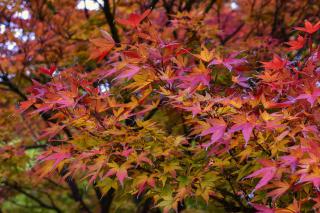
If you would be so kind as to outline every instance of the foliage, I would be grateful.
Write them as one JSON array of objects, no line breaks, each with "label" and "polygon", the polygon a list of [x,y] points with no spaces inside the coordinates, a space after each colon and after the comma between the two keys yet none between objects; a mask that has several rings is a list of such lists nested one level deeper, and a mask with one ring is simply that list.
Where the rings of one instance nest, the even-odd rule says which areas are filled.
[{"label": "foliage", "polygon": [[[60,212],[159,212],[201,211],[210,212],[319,212],[320,169],[319,107],[320,85],[320,22],[317,16],[320,9],[320,1],[243,0],[233,1],[110,1],[96,2],[101,8],[97,11],[75,9],[77,1],[64,0],[54,1],[33,0],[35,1],[0,2],[2,13],[0,19],[5,31],[0,36],[2,42],[0,88],[4,95],[0,97],[1,130],[0,139],[0,198],[5,212],[45,211]],[[20,17],[21,11],[28,11],[30,18]]]}]

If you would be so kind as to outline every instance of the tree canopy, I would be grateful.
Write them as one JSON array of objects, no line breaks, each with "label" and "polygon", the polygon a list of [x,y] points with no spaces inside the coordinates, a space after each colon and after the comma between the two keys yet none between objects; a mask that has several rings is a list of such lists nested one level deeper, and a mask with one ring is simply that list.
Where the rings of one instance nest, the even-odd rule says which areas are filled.
[{"label": "tree canopy", "polygon": [[0,208],[0,212],[139,212],[259,212],[263,213],[320,212],[320,16],[320,0],[153,0],[147,1],[125,0],[0,0]]}]

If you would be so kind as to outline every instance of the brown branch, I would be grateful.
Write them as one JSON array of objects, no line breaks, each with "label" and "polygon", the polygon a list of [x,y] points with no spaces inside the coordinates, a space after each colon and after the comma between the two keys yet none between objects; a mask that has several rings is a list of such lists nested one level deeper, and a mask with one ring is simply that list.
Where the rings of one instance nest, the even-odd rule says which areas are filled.
[{"label": "brown branch", "polygon": [[86,4],[86,0],[83,0],[84,6],[84,12],[86,19],[89,19],[90,17],[88,9]]},{"label": "brown branch", "polygon": [[[116,27],[114,18],[114,14],[111,13],[111,10],[109,0],[104,0],[104,5],[99,4],[103,11],[107,22],[110,28],[111,34],[113,38],[116,43],[120,43],[120,38],[118,34],[117,28]],[[95,0],[95,2],[97,2],[99,1]]]},{"label": "brown branch", "polygon": [[152,0],[151,3],[146,7],[149,8],[154,9],[156,5],[159,1],[160,0]]},{"label": "brown branch", "polygon": [[231,39],[242,29],[245,24],[243,21],[232,33],[228,35],[223,39],[221,39],[221,44],[224,45]]},{"label": "brown branch", "polygon": [[[87,206],[84,202],[81,195],[78,187],[74,179],[73,179],[70,175],[66,177],[65,180],[67,183],[71,191],[71,195],[74,200],[79,203],[80,203],[81,207],[81,212],[84,212],[91,213],[90,209]],[[68,172],[68,171],[65,167],[60,174],[61,176],[65,176]]]},{"label": "brown branch", "polygon": [[94,183],[94,188],[96,195],[99,200],[100,208],[100,212],[103,213],[109,213],[110,211],[110,209],[114,195],[115,190],[112,188],[110,188],[106,195],[102,195],[102,193],[99,187],[95,184]]},{"label": "brown branch", "polygon": [[12,82],[8,77],[7,75],[3,74],[0,77],[0,79],[3,81],[0,81],[0,84],[2,84],[6,86],[12,91],[21,97],[21,99],[26,100],[27,100],[27,96],[13,83]]},{"label": "brown branch", "polygon": [[275,10],[273,19],[272,30],[271,34],[273,37],[276,33],[278,23],[279,19],[279,15],[282,4],[281,2],[283,1],[279,0],[281,1],[277,0],[276,1]]},{"label": "brown branch", "polygon": [[165,8],[168,18],[169,16],[169,15],[171,12],[174,5],[174,1],[176,0],[169,0],[171,1],[168,0],[168,2],[165,0],[163,0],[163,4]]},{"label": "brown branch", "polygon": [[205,9],[204,14],[207,14],[210,10],[216,1],[217,0],[211,0]]},{"label": "brown branch", "polygon": [[4,182],[5,185],[13,189],[18,192],[22,193],[23,194],[40,205],[42,207],[47,209],[51,209],[59,213],[63,212],[58,208],[55,206],[51,206],[47,204],[43,201],[36,197],[30,193],[24,190],[16,184],[12,184],[8,182]]},{"label": "brown branch", "polygon": [[185,7],[185,10],[190,11],[192,8],[192,6],[195,2],[195,0],[187,0]]}]

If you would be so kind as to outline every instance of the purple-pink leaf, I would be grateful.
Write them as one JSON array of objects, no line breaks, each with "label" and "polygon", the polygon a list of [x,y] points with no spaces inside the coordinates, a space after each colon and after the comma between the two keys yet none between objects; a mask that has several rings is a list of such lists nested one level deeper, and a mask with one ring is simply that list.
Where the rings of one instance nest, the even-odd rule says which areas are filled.
[{"label": "purple-pink leaf", "polygon": [[38,160],[42,161],[55,160],[55,161],[52,167],[52,170],[56,168],[60,162],[71,157],[71,154],[69,153],[54,153],[46,157],[41,156],[37,158],[39,159]]},{"label": "purple-pink leaf", "polygon": [[224,66],[231,72],[234,66],[237,66],[244,63],[247,63],[247,60],[243,58],[240,59],[236,58],[234,58],[242,52],[236,52],[231,54],[230,54],[228,58],[222,58],[224,59],[218,58],[213,60],[209,63],[208,67],[212,65],[222,65]]},{"label": "purple-pink leaf", "polygon": [[132,65],[128,65],[127,68],[128,69],[126,69],[119,74],[115,79],[130,79],[136,74],[140,71],[140,67],[139,67]]},{"label": "purple-pink leaf", "polygon": [[207,121],[210,123],[211,127],[208,129],[204,130],[201,134],[201,136],[206,136],[204,135],[212,134],[211,136],[211,140],[209,143],[202,145],[207,148],[214,143],[223,137],[227,126],[224,120],[220,119],[211,119]]},{"label": "purple-pink leaf", "polygon": [[263,205],[251,203],[249,204],[251,205],[255,208],[256,212],[257,213],[274,213],[275,211]]},{"label": "purple-pink leaf", "polygon": [[246,144],[245,143],[245,147],[250,139],[250,137],[252,133],[253,129],[255,126],[254,124],[249,122],[244,122],[246,123],[235,124],[234,126],[230,127],[232,128],[228,131],[232,133],[237,131],[241,130],[244,137]]},{"label": "purple-pink leaf", "polygon": [[298,100],[301,99],[305,99],[311,104],[311,108],[314,104],[314,103],[320,95],[320,90],[318,89],[316,90],[312,93],[304,94],[302,94],[295,98]]},{"label": "purple-pink leaf", "polygon": [[121,185],[123,186],[123,183],[124,179],[128,177],[127,170],[123,168],[119,168],[119,169],[116,174],[117,177]]},{"label": "purple-pink leaf", "polygon": [[261,169],[256,171],[250,175],[245,178],[261,177],[260,181],[258,183],[255,187],[254,190],[255,190],[259,189],[267,184],[268,184],[269,181],[272,180],[275,175],[277,170],[276,167],[272,166],[268,167],[265,167]]}]

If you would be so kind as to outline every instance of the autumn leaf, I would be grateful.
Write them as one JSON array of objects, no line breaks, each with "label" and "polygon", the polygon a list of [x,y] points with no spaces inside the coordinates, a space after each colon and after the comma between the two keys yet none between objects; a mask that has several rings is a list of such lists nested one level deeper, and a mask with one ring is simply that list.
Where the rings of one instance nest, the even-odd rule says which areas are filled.
[{"label": "autumn leaf", "polygon": [[115,175],[122,186],[125,179],[129,177],[128,176],[127,169],[129,168],[128,165],[124,164],[123,163],[120,167],[118,164],[114,163],[108,163],[108,165],[110,168],[110,170],[106,173],[104,177],[109,177]]},{"label": "autumn leaf", "polygon": [[32,97],[28,99],[28,100],[20,102],[19,111],[21,113],[22,113],[32,106],[36,101],[36,98]]},{"label": "autumn leaf", "polygon": [[296,97],[297,98],[294,98],[298,100],[305,99],[310,103],[311,107],[312,107],[317,100],[320,95],[320,89],[316,89],[312,92],[308,92],[304,94],[302,94]]},{"label": "autumn leaf", "polygon": [[248,85],[247,80],[250,78],[238,76],[234,77],[236,76],[232,76],[232,81],[237,84],[245,88],[250,88],[249,83]]},{"label": "autumn leaf", "polygon": [[277,182],[273,182],[272,187],[276,188],[274,189],[268,193],[268,196],[272,197],[273,199],[274,200],[281,196],[282,195],[287,191],[289,190],[291,186],[290,184],[286,182],[276,181]]},{"label": "autumn leaf", "polygon": [[257,213],[275,213],[275,211],[271,209],[266,206],[258,204],[252,203],[249,204],[255,208],[256,211],[257,209]]},{"label": "autumn leaf", "polygon": [[210,128],[203,131],[202,130],[201,136],[205,136],[206,135],[211,134],[211,138],[210,142],[203,145],[206,149],[207,148],[211,145],[216,142],[223,137],[226,130],[227,125],[223,119],[212,119],[208,120],[208,122],[210,124]]},{"label": "autumn leaf", "polygon": [[224,66],[231,72],[235,65],[236,66],[237,66],[247,62],[247,60],[243,58],[239,59],[234,57],[236,57],[241,52],[235,52],[231,54],[228,57],[224,58],[218,58],[211,61],[208,65],[208,67],[214,65],[222,65]]},{"label": "autumn leaf", "polygon": [[38,157],[37,160],[42,161],[40,162],[49,161],[51,160],[55,162],[54,163],[51,168],[51,170],[55,169],[59,164],[61,162],[66,159],[69,159],[71,156],[71,154],[67,152],[57,152],[59,153],[54,153],[47,156],[43,156],[43,155]]},{"label": "autumn leaf", "polygon": [[56,66],[52,65],[49,69],[42,67],[41,66],[39,70],[41,70],[39,71],[47,75],[52,76],[53,74],[56,70],[57,69]]},{"label": "autumn leaf", "polygon": [[280,56],[274,55],[273,58],[273,60],[269,62],[262,62],[262,65],[263,63],[265,69],[277,70],[285,68],[285,67],[287,64],[288,63],[287,60],[284,60],[279,57]]},{"label": "autumn leaf", "polygon": [[202,45],[200,54],[191,54],[194,56],[205,62],[207,62],[211,61],[214,56],[214,53],[213,52],[208,50],[204,45],[203,47]]},{"label": "autumn leaf", "polygon": [[314,25],[312,25],[307,19],[304,24],[304,27],[295,27],[295,29],[301,31],[309,33],[307,34],[312,34],[319,30],[320,28],[320,21],[318,22]]},{"label": "autumn leaf", "polygon": [[250,137],[251,135],[253,130],[256,125],[255,123],[248,121],[242,120],[244,121],[240,121],[234,125],[233,125],[229,131],[231,133],[241,130],[246,143],[245,146],[247,146],[248,141],[249,143]]},{"label": "autumn leaf", "polygon": [[135,181],[136,186],[137,184],[138,191],[137,196],[139,197],[144,190],[145,192],[146,187],[149,187],[154,188],[155,186],[155,182],[156,184],[154,177],[152,176],[148,176],[144,174],[143,175],[137,176],[137,177]]},{"label": "autumn leaf", "polygon": [[94,48],[91,51],[90,59],[97,59],[99,63],[106,55],[108,55],[111,50],[115,45],[115,42],[109,33],[103,30],[100,30],[101,34],[102,34],[103,38],[98,38],[92,39],[89,41],[93,44]]},{"label": "autumn leaf", "polygon": [[287,42],[286,45],[287,43],[290,47],[289,50],[298,50],[304,47],[306,40],[306,38],[299,35],[297,39],[292,41]]},{"label": "autumn leaf", "polygon": [[116,78],[115,77],[116,81],[118,79],[130,79],[140,71],[140,67],[139,67],[132,65],[127,65],[126,69],[120,71]]},{"label": "autumn leaf", "polygon": [[275,166],[271,166],[269,167],[265,167],[260,169],[256,171],[250,175],[245,178],[261,177],[259,178],[261,178],[257,185],[255,186],[254,191],[259,189],[266,185],[267,184],[272,180],[276,173],[277,169]]},{"label": "autumn leaf", "polygon": [[145,11],[144,12],[144,13],[140,15],[141,14],[137,14],[133,13],[129,15],[127,19],[116,19],[117,22],[125,26],[132,27],[130,28],[135,28],[148,16],[151,12],[151,10],[149,9]]}]

